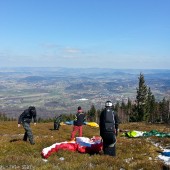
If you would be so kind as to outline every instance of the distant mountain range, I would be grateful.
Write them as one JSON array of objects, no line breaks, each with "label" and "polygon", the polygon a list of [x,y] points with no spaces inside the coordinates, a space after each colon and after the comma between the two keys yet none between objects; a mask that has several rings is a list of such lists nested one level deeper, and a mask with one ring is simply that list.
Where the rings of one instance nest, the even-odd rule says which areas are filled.
[{"label": "distant mountain range", "polygon": [[[18,117],[19,114],[30,105],[35,105],[41,117],[54,117],[54,115],[65,113],[75,113],[77,106],[81,105],[85,111],[89,109],[93,103],[96,108],[100,109],[104,107],[104,102],[109,99],[115,103],[123,100],[125,101],[129,98],[135,101],[136,93],[136,89],[138,86],[138,78],[140,73],[144,74],[146,84],[150,87],[157,100],[161,100],[165,97],[170,99],[170,70],[140,70],[120,69],[88,68],[89,69],[81,68],[34,68],[25,67],[21,68],[0,68],[0,111],[12,117]],[[87,100],[80,100],[85,99]]]}]

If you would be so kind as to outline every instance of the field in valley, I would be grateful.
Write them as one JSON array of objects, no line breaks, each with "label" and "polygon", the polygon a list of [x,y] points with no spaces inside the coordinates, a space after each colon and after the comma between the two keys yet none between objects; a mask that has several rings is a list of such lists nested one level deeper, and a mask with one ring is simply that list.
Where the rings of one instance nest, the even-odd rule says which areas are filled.
[{"label": "field in valley", "polygon": [[[103,69],[77,69],[55,68],[13,68],[9,69],[5,69],[0,69],[0,109],[1,113],[4,113],[9,117],[17,118],[22,111],[31,105],[35,105],[41,118],[48,118],[60,114],[67,114],[74,113],[78,105],[81,105],[84,111],[88,111],[93,103],[97,109],[103,109],[105,101],[110,100],[115,104],[123,101],[126,103],[129,97],[133,102],[136,98],[136,89],[138,86],[138,77],[141,71],[141,70],[125,70]],[[165,96],[169,101],[170,91],[170,70],[143,70],[144,75],[146,80],[146,84],[150,87],[157,100],[162,100]]]}]

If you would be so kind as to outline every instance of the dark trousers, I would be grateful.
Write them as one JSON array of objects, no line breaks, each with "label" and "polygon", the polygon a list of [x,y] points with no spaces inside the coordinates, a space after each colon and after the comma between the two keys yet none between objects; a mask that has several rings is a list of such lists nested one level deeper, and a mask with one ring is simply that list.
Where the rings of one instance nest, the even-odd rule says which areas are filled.
[{"label": "dark trousers", "polygon": [[59,130],[60,124],[59,122],[54,122],[54,130]]},{"label": "dark trousers", "polygon": [[116,156],[116,137],[114,133],[106,133],[108,134],[104,134],[102,137],[103,141],[103,148],[104,154],[112,156]]},{"label": "dark trousers", "polygon": [[32,145],[33,143],[34,145],[34,141],[32,131],[30,127],[30,123],[25,122],[24,121],[23,126],[25,130],[25,133],[23,139],[25,141],[27,141],[27,137]]}]

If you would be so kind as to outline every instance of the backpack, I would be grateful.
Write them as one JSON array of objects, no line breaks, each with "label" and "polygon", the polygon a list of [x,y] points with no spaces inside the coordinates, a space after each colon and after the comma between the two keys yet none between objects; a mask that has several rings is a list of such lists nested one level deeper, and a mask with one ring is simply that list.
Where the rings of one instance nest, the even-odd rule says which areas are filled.
[{"label": "backpack", "polygon": [[115,126],[114,112],[112,110],[108,109],[105,111],[104,118],[104,131],[107,132],[114,132]]}]

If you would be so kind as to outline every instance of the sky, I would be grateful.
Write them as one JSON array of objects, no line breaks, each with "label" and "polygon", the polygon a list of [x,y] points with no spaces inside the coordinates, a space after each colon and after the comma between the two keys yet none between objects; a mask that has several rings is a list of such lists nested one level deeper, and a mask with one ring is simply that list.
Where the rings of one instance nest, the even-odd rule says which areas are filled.
[{"label": "sky", "polygon": [[0,0],[0,67],[57,67],[80,68],[102,68],[125,69],[170,69],[170,0],[83,0]]}]

